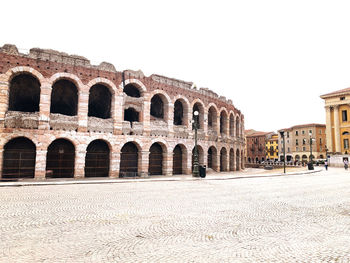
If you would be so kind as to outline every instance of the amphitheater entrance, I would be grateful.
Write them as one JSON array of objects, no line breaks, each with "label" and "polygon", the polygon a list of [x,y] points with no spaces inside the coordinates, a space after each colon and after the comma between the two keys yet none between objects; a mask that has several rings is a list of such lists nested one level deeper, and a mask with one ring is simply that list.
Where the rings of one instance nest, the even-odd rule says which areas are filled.
[{"label": "amphitheater entrance", "polygon": [[12,79],[10,83],[9,94],[9,106],[8,111],[32,112],[39,112],[40,90],[40,82],[36,78],[29,74],[21,74],[16,76]]},{"label": "amphitheater entrance", "polygon": [[222,148],[220,152],[220,171],[227,171],[227,152],[226,148]]},{"label": "amphitheater entrance", "polygon": [[65,139],[58,139],[53,141],[48,148],[47,154],[47,158],[46,169],[47,177],[52,178],[73,178],[74,176],[75,152],[75,148],[73,144],[69,141]]},{"label": "amphitheater entrance", "polygon": [[52,88],[50,113],[57,113],[69,116],[73,116],[77,115],[78,96],[78,92],[76,87],[71,81],[64,79],[63,79],[56,81]]},{"label": "amphitheater entrance", "polygon": [[182,150],[180,145],[176,145],[176,146],[173,151],[173,174],[183,174],[183,150]]},{"label": "amphitheater entrance", "polygon": [[163,173],[163,151],[162,147],[159,143],[155,143],[150,147],[149,160],[149,175],[162,175]]},{"label": "amphitheater entrance", "polygon": [[234,150],[232,149],[230,149],[229,162],[229,169],[230,171],[234,171]]},{"label": "amphitheater entrance", "polygon": [[88,116],[91,117],[95,117],[105,119],[111,118],[111,105],[112,97],[111,93],[107,87],[101,84],[97,84],[93,86],[92,86],[90,90],[89,98],[88,111]]},{"label": "amphitheater entrance", "polygon": [[11,179],[30,178],[34,178],[35,168],[36,151],[36,147],[32,141],[24,137],[19,137],[9,141],[4,147],[3,160],[2,178]]},{"label": "amphitheater entrance", "polygon": [[94,140],[88,145],[85,160],[85,177],[108,177],[109,175],[110,157],[110,150],[108,145],[105,141],[101,140]]},{"label": "amphitheater entrance", "polygon": [[214,170],[218,169],[217,168],[217,149],[213,146],[212,146],[208,149],[207,164],[208,168],[210,168]]},{"label": "amphitheater entrance", "polygon": [[119,173],[119,177],[134,177],[138,175],[138,149],[136,145],[132,142],[128,142],[122,147],[121,152],[120,169]]}]

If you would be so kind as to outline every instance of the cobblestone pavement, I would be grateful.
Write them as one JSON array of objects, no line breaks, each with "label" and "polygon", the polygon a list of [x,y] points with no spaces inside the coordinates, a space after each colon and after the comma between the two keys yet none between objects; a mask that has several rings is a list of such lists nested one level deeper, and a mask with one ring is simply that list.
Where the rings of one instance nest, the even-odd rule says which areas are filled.
[{"label": "cobblestone pavement", "polygon": [[169,182],[138,182],[115,184],[66,185],[16,187],[0,187],[0,262],[350,262],[350,172],[335,168],[328,171],[314,174],[228,180],[175,181]]}]

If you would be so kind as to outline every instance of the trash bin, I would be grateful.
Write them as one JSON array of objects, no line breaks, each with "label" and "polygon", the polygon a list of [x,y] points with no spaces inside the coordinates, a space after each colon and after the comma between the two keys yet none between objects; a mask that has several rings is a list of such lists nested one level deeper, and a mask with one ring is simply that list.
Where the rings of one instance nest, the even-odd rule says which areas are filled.
[{"label": "trash bin", "polygon": [[205,166],[200,165],[199,168],[200,177],[203,178],[207,177],[206,176],[206,166],[204,165]]},{"label": "trash bin", "polygon": [[308,165],[308,170],[314,170],[314,167],[312,162],[309,162]]}]

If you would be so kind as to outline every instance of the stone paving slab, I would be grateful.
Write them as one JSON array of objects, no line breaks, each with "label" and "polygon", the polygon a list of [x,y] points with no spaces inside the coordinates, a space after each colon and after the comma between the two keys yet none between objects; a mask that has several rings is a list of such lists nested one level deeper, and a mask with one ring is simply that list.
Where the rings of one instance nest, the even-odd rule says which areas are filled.
[{"label": "stone paving slab", "polygon": [[294,176],[257,177],[246,180],[198,180],[158,181],[153,183],[137,182],[118,184],[86,184],[30,186],[24,187],[0,187],[0,262],[350,262],[350,172],[342,169],[331,169],[317,173]]}]

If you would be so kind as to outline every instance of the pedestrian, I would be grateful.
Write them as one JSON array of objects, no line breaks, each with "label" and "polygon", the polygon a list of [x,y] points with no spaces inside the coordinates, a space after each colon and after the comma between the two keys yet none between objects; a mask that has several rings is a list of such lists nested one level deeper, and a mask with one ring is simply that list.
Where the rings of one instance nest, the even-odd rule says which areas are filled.
[{"label": "pedestrian", "polygon": [[328,162],[326,160],[324,164],[325,165],[325,169],[327,172],[328,168]]},{"label": "pedestrian", "polygon": [[346,158],[344,161],[344,167],[346,171],[348,168],[348,161]]}]

